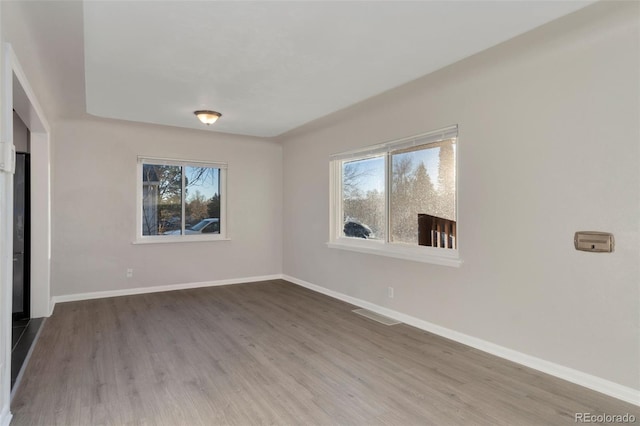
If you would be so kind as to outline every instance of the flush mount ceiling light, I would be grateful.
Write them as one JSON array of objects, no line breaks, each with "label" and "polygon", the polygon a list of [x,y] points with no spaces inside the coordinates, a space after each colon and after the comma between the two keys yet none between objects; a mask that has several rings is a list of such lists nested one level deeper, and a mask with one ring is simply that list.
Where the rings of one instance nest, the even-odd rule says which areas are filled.
[{"label": "flush mount ceiling light", "polygon": [[194,111],[194,113],[201,122],[208,125],[215,123],[221,116],[221,113],[215,111],[205,110],[197,110],[199,111]]}]

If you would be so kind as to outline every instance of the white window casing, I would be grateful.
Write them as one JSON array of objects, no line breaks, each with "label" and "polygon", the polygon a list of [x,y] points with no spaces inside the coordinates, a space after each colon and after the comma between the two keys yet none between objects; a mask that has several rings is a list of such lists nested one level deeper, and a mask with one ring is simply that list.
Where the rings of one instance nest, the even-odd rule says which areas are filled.
[{"label": "white window casing", "polygon": [[[136,216],[136,233],[133,244],[142,244],[173,243],[198,242],[225,241],[229,240],[227,214],[227,170],[228,166],[226,162],[222,162],[195,160],[185,160],[148,156],[138,156],[137,162],[136,185],[136,192],[137,196],[135,218]],[[185,208],[186,204],[185,195],[185,168],[190,167],[205,167],[219,170],[219,190],[220,204],[219,233],[213,233],[194,235],[143,235],[143,205],[145,201],[145,195],[152,195],[156,200],[159,194],[153,194],[153,188],[145,187],[143,176],[143,168],[144,164],[167,166],[176,166],[182,168],[181,179],[181,230],[185,230]],[[148,196],[145,202],[149,203]]]},{"label": "white window casing", "polygon": [[[459,245],[460,227],[457,221],[458,201],[458,163],[457,158],[459,151],[457,146],[458,138],[458,126],[454,125],[438,130],[363,148],[335,154],[330,156],[330,227],[328,247],[333,248],[427,263],[455,267],[459,267],[462,263],[459,254]],[[413,151],[413,147],[419,147],[430,144],[437,147],[437,143],[453,139],[456,146],[455,151],[455,201],[456,221],[455,248],[431,247],[391,241],[391,181],[392,167],[390,163],[392,154],[397,154]],[[367,159],[384,155],[385,171],[385,224],[386,228],[384,239],[367,239],[343,236],[344,217],[343,202],[343,184],[342,180],[343,164],[350,161]]]}]

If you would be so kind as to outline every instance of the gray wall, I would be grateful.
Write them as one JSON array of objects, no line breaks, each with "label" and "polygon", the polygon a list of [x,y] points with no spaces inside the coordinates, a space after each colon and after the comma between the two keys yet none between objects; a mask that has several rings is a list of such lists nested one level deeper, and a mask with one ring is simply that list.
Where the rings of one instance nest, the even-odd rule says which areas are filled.
[{"label": "gray wall", "polygon": [[[638,3],[599,3],[435,73],[284,135],[284,274],[521,352],[640,390],[639,269],[640,188],[639,147],[640,88]],[[459,248],[464,264],[458,269],[327,248],[329,213],[329,154],[437,129],[452,124],[459,124]],[[578,230],[613,231],[617,244],[614,254],[597,254],[574,251],[572,234]],[[387,286],[395,286],[395,299],[387,299]]]},{"label": "gray wall", "polygon": [[[279,144],[255,138],[96,119],[61,121],[54,128],[52,226],[52,296],[163,285],[203,282],[277,274],[281,273],[282,221],[282,150]],[[136,171],[138,155],[170,158],[228,162],[228,235],[231,241],[133,245],[136,234]],[[126,268],[134,268],[134,278],[126,278]]]},{"label": "gray wall", "polygon": [[13,143],[17,152],[30,152],[30,137],[29,130],[25,124],[14,110],[13,115]]}]

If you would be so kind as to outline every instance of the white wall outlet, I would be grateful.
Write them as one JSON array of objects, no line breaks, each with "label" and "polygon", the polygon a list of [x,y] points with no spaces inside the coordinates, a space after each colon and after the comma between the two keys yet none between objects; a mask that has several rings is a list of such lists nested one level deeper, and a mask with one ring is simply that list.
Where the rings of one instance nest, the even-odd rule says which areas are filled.
[{"label": "white wall outlet", "polygon": [[394,288],[392,287],[388,287],[388,297],[390,298],[394,298]]},{"label": "white wall outlet", "polygon": [[126,273],[126,277],[128,278],[132,278],[133,276],[133,269],[131,268],[127,268]]}]

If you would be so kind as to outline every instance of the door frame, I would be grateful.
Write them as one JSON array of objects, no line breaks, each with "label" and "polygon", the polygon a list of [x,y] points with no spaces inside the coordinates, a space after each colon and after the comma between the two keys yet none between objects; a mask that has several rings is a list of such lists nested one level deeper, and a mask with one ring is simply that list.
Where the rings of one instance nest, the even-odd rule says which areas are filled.
[{"label": "door frame", "polygon": [[[43,111],[12,47],[9,43],[2,43],[0,78],[0,140],[13,146],[13,109],[30,130],[31,136],[31,239],[31,290],[30,305],[32,317],[47,317],[51,315],[50,278],[51,245],[50,148],[50,127]],[[11,367],[12,283],[12,250],[13,214],[13,173],[0,172],[0,302],[0,398],[0,424],[11,420],[10,407],[11,389],[10,385]]]}]

